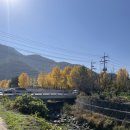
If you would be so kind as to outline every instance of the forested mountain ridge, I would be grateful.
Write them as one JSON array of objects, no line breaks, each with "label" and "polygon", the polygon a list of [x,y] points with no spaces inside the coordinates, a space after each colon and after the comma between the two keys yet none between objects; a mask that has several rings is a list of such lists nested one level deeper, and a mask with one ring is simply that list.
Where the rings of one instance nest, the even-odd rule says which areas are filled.
[{"label": "forested mountain ridge", "polygon": [[40,72],[49,72],[51,71],[53,67],[57,66],[61,68],[61,69],[69,65],[69,66],[73,66],[72,64],[65,62],[56,62],[53,60],[43,57],[39,55],[24,55],[19,52],[18,51],[11,47],[0,44],[0,79],[10,79],[17,76],[21,73],[23,72],[27,72],[30,76],[38,76],[36,75]]}]

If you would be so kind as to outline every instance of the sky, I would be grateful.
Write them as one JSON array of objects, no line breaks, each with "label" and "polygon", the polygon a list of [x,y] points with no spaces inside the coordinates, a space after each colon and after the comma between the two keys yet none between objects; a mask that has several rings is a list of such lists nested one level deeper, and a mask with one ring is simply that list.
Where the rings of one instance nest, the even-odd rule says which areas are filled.
[{"label": "sky", "polygon": [[80,64],[90,67],[91,60],[92,61],[96,62],[95,67],[100,72],[103,66],[100,63],[101,58],[105,53],[109,56],[109,60],[107,65],[109,72],[116,72],[119,68],[124,67],[130,72],[130,62],[129,58],[130,54],[130,0],[0,0],[0,43],[5,45],[12,46],[25,55],[30,54],[38,54],[48,58],[53,59],[57,61],[66,61],[71,63]]}]

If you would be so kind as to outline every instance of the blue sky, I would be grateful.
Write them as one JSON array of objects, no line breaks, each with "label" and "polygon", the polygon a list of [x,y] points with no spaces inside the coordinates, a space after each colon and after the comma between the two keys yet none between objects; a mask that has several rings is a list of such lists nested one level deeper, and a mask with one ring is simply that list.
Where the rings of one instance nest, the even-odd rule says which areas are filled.
[{"label": "blue sky", "polygon": [[42,56],[48,57],[57,61],[67,61],[73,63],[79,63],[85,65],[89,67],[91,60],[96,61],[96,67],[99,72],[102,67],[99,62],[101,56],[103,56],[104,52],[109,55],[110,59],[108,65],[109,71],[116,71],[120,67],[126,67],[130,71],[130,62],[129,58],[130,52],[130,0],[5,0],[0,0],[0,43],[14,47],[23,53],[26,54],[34,53],[44,55]]}]

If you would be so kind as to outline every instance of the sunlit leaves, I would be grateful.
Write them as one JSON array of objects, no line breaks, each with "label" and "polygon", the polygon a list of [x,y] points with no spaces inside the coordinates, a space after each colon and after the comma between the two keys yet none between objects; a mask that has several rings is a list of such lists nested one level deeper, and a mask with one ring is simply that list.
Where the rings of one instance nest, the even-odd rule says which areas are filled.
[{"label": "sunlit leaves", "polygon": [[18,82],[19,87],[21,87],[25,88],[29,86],[29,81],[30,83],[29,78],[29,77],[27,73],[22,73],[18,78],[19,84]]},{"label": "sunlit leaves", "polygon": [[9,80],[1,80],[0,83],[0,88],[4,89],[9,87],[11,81]]},{"label": "sunlit leaves", "polygon": [[127,70],[125,69],[119,69],[117,73],[116,81],[117,87],[120,91],[121,89],[126,91],[126,90],[128,86],[128,81],[129,75]]},{"label": "sunlit leaves", "polygon": [[39,86],[43,88],[43,87],[47,86],[47,77],[45,73],[40,73],[38,76],[37,83],[38,81],[38,86]]}]

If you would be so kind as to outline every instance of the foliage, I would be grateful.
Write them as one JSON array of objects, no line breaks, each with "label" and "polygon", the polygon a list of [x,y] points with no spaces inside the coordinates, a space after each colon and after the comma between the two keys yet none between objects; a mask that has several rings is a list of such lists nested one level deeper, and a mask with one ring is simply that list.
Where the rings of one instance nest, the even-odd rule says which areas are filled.
[{"label": "foliage", "polygon": [[38,87],[53,89],[73,89],[75,88],[86,92],[90,91],[90,88],[93,87],[95,80],[93,77],[92,72],[88,69],[86,67],[77,65],[77,66],[70,67],[70,66],[65,67],[63,70],[58,67],[54,67],[51,72],[47,74],[48,73],[40,73],[37,78],[38,79],[30,77],[29,77],[27,73],[21,73],[18,78],[15,78],[11,80],[10,86],[13,87],[17,86],[18,83],[19,87],[23,87],[25,88],[31,86],[37,86],[38,84]]},{"label": "foliage", "polygon": [[51,75],[52,81],[52,85],[55,89],[56,87],[56,89],[61,87],[61,82],[62,78],[61,80],[62,76],[61,78],[61,72],[60,68],[56,67],[55,66],[52,70]]},{"label": "foliage", "polygon": [[4,96],[0,98],[0,103],[6,107],[6,109],[11,110],[13,109],[14,105],[14,101],[9,99],[8,97]]},{"label": "foliage", "polygon": [[22,95],[24,96],[20,96],[15,99],[14,104],[14,109],[15,109],[25,114],[36,114],[43,117],[47,117],[47,114],[48,110],[46,104],[40,99],[35,98],[30,95]]},{"label": "foliage", "polygon": [[72,67],[67,66],[67,67],[64,68],[61,73],[62,75],[62,80],[61,84],[62,88],[66,89],[67,87],[67,89],[71,89],[71,86],[69,85],[69,81],[71,70],[72,72]]},{"label": "foliage", "polygon": [[81,107],[76,104],[77,105],[73,105],[71,108],[71,115],[75,115],[73,116],[77,118],[80,120],[86,120],[88,123],[91,129],[98,130],[127,130],[129,129],[127,125],[123,124],[121,124],[115,121],[109,117],[106,116],[101,114],[88,111],[87,111],[83,109],[81,109]]},{"label": "foliage", "polygon": [[43,87],[47,86],[47,78],[46,74],[42,73],[41,72],[38,76],[38,77],[37,81],[39,86],[43,88]]},{"label": "foliage", "polygon": [[129,75],[127,70],[125,69],[119,69],[117,73],[116,82],[117,87],[118,91],[127,91],[129,89],[128,85],[129,79]]},{"label": "foliage", "polygon": [[34,77],[30,77],[29,80],[29,87],[37,87],[38,85],[37,79]]},{"label": "foliage", "polygon": [[107,87],[109,86],[110,82],[110,76],[105,72],[101,72],[99,75],[99,82],[101,89],[101,90],[105,91],[103,90],[109,89]]},{"label": "foliage", "polygon": [[91,86],[90,83],[90,73],[86,67],[82,66],[76,66],[72,67],[68,66],[66,67],[62,70],[59,68],[58,67],[54,67],[51,72],[47,74],[41,73],[39,74],[37,79],[38,83],[39,86],[43,88],[47,88],[60,89],[71,89],[75,88],[79,89],[83,91],[87,89],[87,88]]},{"label": "foliage", "polygon": [[25,88],[29,86],[29,77],[27,73],[22,73],[18,78],[19,83],[18,84],[19,86]]},{"label": "foliage", "polygon": [[[103,97],[102,95],[111,97],[112,99],[112,97],[120,95],[121,92],[125,92],[125,93],[129,91],[130,91],[130,83],[128,71],[125,69],[121,68],[121,70],[120,68],[114,76],[111,76],[113,75],[106,72],[101,72],[98,77],[98,82],[97,86],[99,86],[99,90],[98,91],[100,96]],[[103,93],[107,93],[105,95]],[[101,93],[102,91],[102,94]],[[107,94],[108,93],[110,94]]]},{"label": "foliage", "polygon": [[[99,74],[98,74],[83,66],[77,65],[72,67],[68,66],[63,69],[61,69],[58,67],[54,67],[50,73],[40,73],[37,78],[30,78],[27,73],[22,73],[17,79],[17,77],[11,80],[4,80],[0,81],[0,87],[2,88],[13,87],[17,86],[17,84],[21,87],[28,87],[30,86],[35,87],[37,86],[42,88],[51,89],[77,89],[81,91],[81,92],[85,92],[86,94],[91,95],[95,93],[98,93],[102,98],[103,96],[101,95],[108,96],[106,95],[111,96],[115,95],[118,96],[121,92],[125,92],[130,91],[130,82],[129,75],[127,70],[122,68],[117,71],[117,74],[110,74],[106,72],[102,72]],[[101,94],[103,93],[105,93],[107,94]],[[106,93],[110,93],[111,94],[108,94]]]},{"label": "foliage", "polygon": [[89,83],[89,77],[87,72],[88,72],[86,67],[82,66],[74,66],[71,71],[70,74],[69,81],[68,81],[70,86],[73,88],[76,88],[82,91],[86,91],[84,90],[88,89],[89,85],[88,87]]},{"label": "foliage", "polygon": [[12,78],[10,83],[9,86],[9,87],[14,88],[14,87],[18,87],[18,77],[13,77],[15,78]]},{"label": "foliage", "polygon": [[8,127],[8,129],[13,130],[60,130],[60,128],[51,124],[52,123],[48,123],[46,120],[45,122],[45,119],[38,117],[34,115],[33,116],[29,115],[25,115],[18,113],[10,111],[6,111],[4,107],[0,104],[0,113],[1,117],[5,120]]},{"label": "foliage", "polygon": [[0,83],[0,88],[4,89],[9,87],[11,81],[9,80],[1,80]]}]

